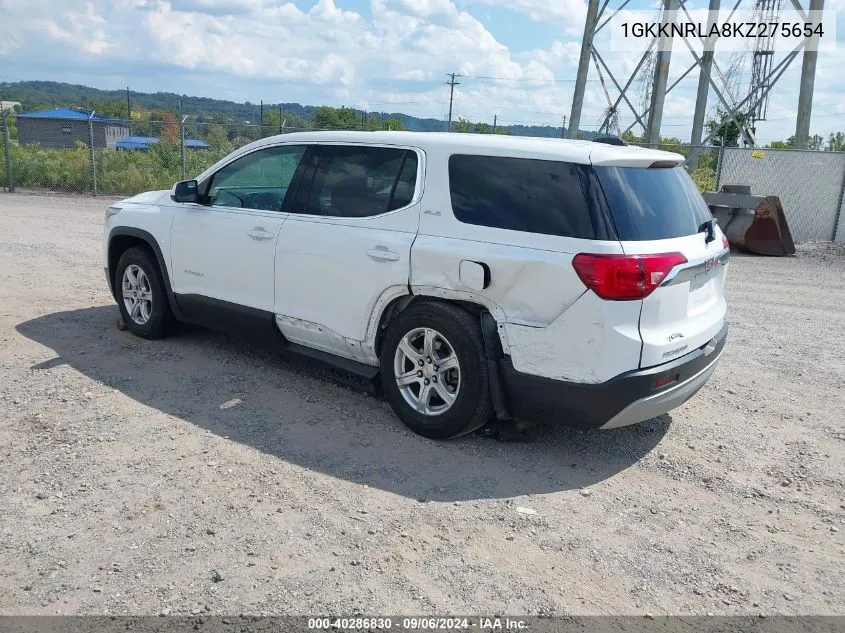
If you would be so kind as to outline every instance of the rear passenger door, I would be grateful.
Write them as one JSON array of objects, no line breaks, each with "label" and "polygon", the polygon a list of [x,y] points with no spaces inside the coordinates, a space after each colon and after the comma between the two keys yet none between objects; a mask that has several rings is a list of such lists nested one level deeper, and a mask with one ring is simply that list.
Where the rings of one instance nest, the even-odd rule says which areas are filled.
[{"label": "rear passenger door", "polygon": [[316,147],[313,163],[304,175],[289,217],[279,237],[275,265],[275,310],[279,327],[288,340],[357,360],[368,360],[357,343],[365,339],[371,313],[380,296],[386,293],[407,293],[410,267],[410,250],[417,232],[419,217],[418,198],[423,153],[410,147],[328,144]]}]

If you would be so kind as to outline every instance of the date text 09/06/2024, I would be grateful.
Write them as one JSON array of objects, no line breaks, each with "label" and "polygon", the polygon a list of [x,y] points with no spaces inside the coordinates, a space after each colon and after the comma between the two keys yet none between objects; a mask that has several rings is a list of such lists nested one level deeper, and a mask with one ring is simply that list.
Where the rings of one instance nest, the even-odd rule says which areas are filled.
[{"label": "date text 09/06/2024", "polygon": [[360,617],[338,618],[308,618],[308,628],[316,630],[399,630],[422,631],[459,630],[526,630],[529,626],[524,620],[512,618],[488,617],[469,618],[461,617],[452,618],[424,617],[408,617],[395,619],[384,617]]},{"label": "date text 09/06/2024", "polygon": [[712,24],[708,27],[703,24],[694,22],[672,23],[653,23],[637,22],[631,23],[625,22],[620,25],[623,32],[623,37],[645,38],[662,37],[666,38],[681,37],[691,38],[696,37],[701,39],[713,37],[768,38],[778,35],[785,38],[811,37],[815,35],[820,37],[824,35],[824,30],[821,22],[814,23],[810,22],[743,22]]}]

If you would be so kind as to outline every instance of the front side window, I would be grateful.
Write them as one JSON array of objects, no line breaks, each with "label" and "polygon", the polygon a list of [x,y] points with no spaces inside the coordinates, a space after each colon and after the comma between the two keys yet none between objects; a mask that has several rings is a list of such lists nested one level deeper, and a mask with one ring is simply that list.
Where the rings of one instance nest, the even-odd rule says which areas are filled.
[{"label": "front side window", "polygon": [[449,183],[453,213],[459,221],[475,225],[533,233],[588,239],[594,239],[596,235],[589,204],[583,188],[578,165],[557,161],[474,155],[452,155],[449,161]]},{"label": "front side window", "polygon": [[410,204],[414,196],[418,161],[415,152],[405,149],[358,146],[326,146],[321,149],[316,173],[302,212],[307,214],[337,217],[370,217],[401,208]]},{"label": "front side window", "polygon": [[213,206],[221,206],[272,211],[281,211],[289,187],[307,146],[297,145],[265,148],[246,155],[225,166],[213,176],[207,192],[207,202]]}]

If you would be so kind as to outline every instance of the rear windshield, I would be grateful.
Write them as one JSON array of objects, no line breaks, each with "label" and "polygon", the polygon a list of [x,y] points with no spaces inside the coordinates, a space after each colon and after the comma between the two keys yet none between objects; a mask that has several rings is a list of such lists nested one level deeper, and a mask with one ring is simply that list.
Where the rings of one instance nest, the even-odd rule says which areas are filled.
[{"label": "rear windshield", "polygon": [[635,241],[668,239],[696,234],[703,223],[713,218],[697,188],[683,167],[665,168],[640,168],[596,166],[595,170],[606,198],[620,241]]},{"label": "rear windshield", "polygon": [[449,180],[452,206],[455,217],[464,223],[517,231],[579,238],[594,239],[596,234],[587,197],[583,187],[580,173],[582,166],[565,162],[475,155],[452,155],[449,161]]}]

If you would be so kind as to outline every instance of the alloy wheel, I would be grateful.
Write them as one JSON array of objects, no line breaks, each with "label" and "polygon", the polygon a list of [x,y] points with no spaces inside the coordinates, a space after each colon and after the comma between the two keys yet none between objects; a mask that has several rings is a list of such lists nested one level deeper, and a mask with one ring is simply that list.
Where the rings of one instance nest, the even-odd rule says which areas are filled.
[{"label": "alloy wheel", "polygon": [[149,321],[152,310],[152,291],[149,279],[141,267],[135,264],[130,264],[124,271],[122,278],[122,298],[128,314],[132,321],[139,325],[144,325]]},{"label": "alloy wheel", "polygon": [[445,336],[435,329],[423,327],[413,329],[404,336],[397,347],[394,360],[394,376],[400,392],[407,404],[419,413],[430,416],[440,415],[450,409],[457,398],[461,384],[461,375],[460,364],[454,348]]}]

